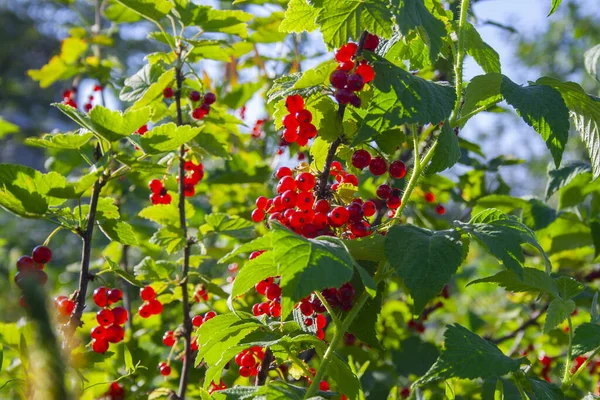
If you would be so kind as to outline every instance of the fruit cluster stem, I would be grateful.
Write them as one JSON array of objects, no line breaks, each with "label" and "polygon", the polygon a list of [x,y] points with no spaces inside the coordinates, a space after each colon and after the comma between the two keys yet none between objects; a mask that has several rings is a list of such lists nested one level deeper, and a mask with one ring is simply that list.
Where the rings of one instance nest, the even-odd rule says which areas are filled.
[{"label": "fruit cluster stem", "polygon": [[[183,322],[182,333],[185,349],[180,381],[177,395],[180,400],[185,399],[186,394],[189,381],[189,375],[194,362],[191,346],[191,336],[193,328],[190,315],[190,307],[188,287],[188,279],[191,242],[188,237],[185,207],[185,183],[184,177],[186,172],[184,168],[185,160],[185,145],[182,145],[179,150],[179,183],[178,187],[179,201],[178,206],[179,212],[181,233],[186,240],[186,244],[183,249],[183,261],[179,285],[182,291]],[[181,103],[181,99],[183,78],[181,58],[181,49],[179,46],[178,59],[178,64],[176,68],[176,81],[177,87],[175,93],[175,99],[177,115],[177,126],[183,126],[183,121]]]}]

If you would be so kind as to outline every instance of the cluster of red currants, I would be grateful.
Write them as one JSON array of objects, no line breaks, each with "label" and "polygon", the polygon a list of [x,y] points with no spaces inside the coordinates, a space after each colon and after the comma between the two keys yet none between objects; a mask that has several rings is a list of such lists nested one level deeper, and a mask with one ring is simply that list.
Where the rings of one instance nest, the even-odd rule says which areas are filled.
[{"label": "cluster of red currants", "polygon": [[58,321],[61,323],[65,323],[68,321],[69,317],[72,313],[76,305],[74,301],[70,299],[66,296],[60,295],[62,296],[57,296],[54,300],[55,307],[58,312]]},{"label": "cluster of red currants", "polygon": [[[267,301],[254,304],[252,308],[252,312],[256,316],[266,315],[275,318],[281,317],[281,289],[279,284],[275,283],[273,277],[270,277],[261,281],[255,285],[255,289],[260,295],[264,295],[267,299]],[[251,253],[251,259],[256,257],[261,254]]]},{"label": "cluster of red currants", "polygon": [[546,381],[551,382],[551,377],[550,379],[549,373],[551,369],[551,365],[553,360],[552,358],[546,355],[539,356],[539,360],[542,365],[542,376]]},{"label": "cluster of red currants", "polygon": [[[94,95],[90,95],[88,98],[88,102],[84,104],[84,110],[87,112],[91,111],[92,107],[93,109],[93,105],[92,103],[94,99]],[[99,85],[95,85],[94,88],[94,92],[98,92],[102,90],[102,87]]]},{"label": "cluster of red currants", "polygon": [[262,128],[264,124],[267,121],[264,119],[259,119],[256,121],[251,134],[252,138],[257,139],[261,137],[262,133]]},{"label": "cluster of red currants", "polygon": [[126,395],[126,391],[125,391],[124,387],[117,382],[112,382],[109,386],[108,390],[104,393],[102,399],[113,400],[124,400]]},{"label": "cluster of red currants", "polygon": [[205,313],[204,316],[198,315],[194,316],[192,319],[192,325],[196,327],[200,327],[203,323],[213,318],[217,315],[216,312],[211,310]]},{"label": "cluster of red currants", "polygon": [[98,306],[103,308],[96,313],[96,319],[99,325],[95,327],[91,330],[92,344],[93,351],[97,353],[105,353],[109,347],[109,343],[120,343],[124,338],[125,332],[122,326],[126,323],[129,317],[127,310],[122,307],[109,308],[114,304],[121,300],[123,295],[121,290],[116,288],[108,289],[105,287],[99,287],[94,291],[93,296],[94,303]]},{"label": "cluster of red currants", "polygon": [[[52,259],[52,252],[47,246],[36,246],[32,252],[32,256],[21,256],[16,262],[17,272],[14,277],[14,281],[19,288],[22,288],[25,281],[29,279],[41,285],[45,285],[48,279],[47,273],[43,271],[44,266]],[[22,307],[25,307],[25,298],[21,295],[20,303]]]},{"label": "cluster of red currants", "polygon": [[[184,197],[190,197],[196,194],[195,186],[203,179],[204,175],[204,169],[202,163],[195,164],[194,162],[190,161],[185,161],[184,166],[185,173],[184,180]],[[179,175],[176,180],[179,182]]]},{"label": "cluster of red currants", "polygon": [[258,346],[254,346],[249,349],[247,349],[239,353],[235,357],[235,361],[239,367],[239,372],[240,376],[245,377],[255,376],[258,375],[260,365],[264,357],[264,350]]},{"label": "cluster of red currants", "polygon": [[77,92],[77,88],[75,87],[70,88],[72,89],[68,89],[64,90],[62,94],[63,98],[62,104],[64,104],[74,108],[77,108],[77,104],[74,98]]},{"label": "cluster of red currants", "polygon": [[[270,221],[279,221],[293,231],[308,238],[313,238],[319,235],[333,235],[333,229],[339,228],[344,231],[347,226],[351,232],[345,236],[356,237],[367,236],[370,232],[370,224],[363,218],[373,216],[376,211],[375,204],[370,201],[364,202],[360,199],[354,199],[351,204],[346,207],[340,205],[332,207],[328,200],[322,199],[316,201],[313,192],[316,182],[315,176],[309,172],[299,172],[294,180],[292,169],[285,167],[280,167],[276,174],[279,181],[277,188],[278,195],[271,200],[261,196],[256,201],[257,208],[252,213],[253,222],[261,222],[268,213]],[[340,182],[358,186],[358,180],[355,175],[343,173],[341,164],[335,160],[332,164],[331,172]],[[331,189],[336,190],[339,184],[334,184]]]},{"label": "cluster of red currants", "polygon": [[312,123],[312,113],[304,108],[305,104],[303,98],[299,95],[293,95],[287,97],[285,104],[289,114],[286,115],[283,119],[284,132],[282,138],[288,143],[296,143],[300,146],[306,146],[309,140],[317,136],[317,129]]},{"label": "cluster of red currants", "polygon": [[196,289],[194,295],[194,300],[198,303],[202,302],[203,301],[208,301],[208,292],[204,286],[203,285],[199,285]]},{"label": "cluster of red currants", "polygon": [[305,317],[304,324],[309,327],[316,323],[316,335],[319,339],[323,340],[325,336],[326,318],[322,313],[326,312],[326,308],[316,296],[311,301],[310,297],[301,300],[300,302],[296,304],[296,307],[301,313]]},{"label": "cluster of red currants", "polygon": [[350,282],[347,282],[338,289],[334,288],[329,288],[322,291],[321,293],[331,307],[335,308],[338,307],[343,311],[349,311],[352,307],[355,294],[355,290]]},{"label": "cluster of red currants", "polygon": [[[361,100],[356,93],[362,90],[365,84],[373,80],[375,75],[372,67],[363,59],[358,61],[355,56],[359,46],[355,43],[350,42],[339,49],[335,55],[335,59],[339,64],[336,70],[331,73],[330,78],[331,85],[336,89],[335,93],[335,97],[339,104],[345,105],[350,104],[356,107],[361,107]],[[364,50],[375,51],[379,43],[379,39],[376,35],[368,34],[364,44]]]},{"label": "cluster of red currants", "polygon": [[[215,103],[216,99],[216,94],[209,92],[203,96],[203,100],[202,104],[198,107],[194,108],[192,112],[192,117],[197,120],[201,120],[209,113],[211,108],[210,106]],[[200,101],[201,97],[200,93],[196,91],[192,91],[189,96],[192,103],[196,103]]]},{"label": "cluster of red currants", "polygon": [[149,187],[151,191],[150,199],[153,205],[162,204],[167,205],[171,203],[172,199],[171,195],[168,192],[161,180],[154,179],[149,182]]},{"label": "cluster of red currants", "polygon": [[140,290],[140,296],[144,303],[139,307],[138,311],[139,315],[143,318],[147,318],[153,315],[157,315],[163,312],[163,305],[156,297],[156,293],[151,286],[146,286]]}]

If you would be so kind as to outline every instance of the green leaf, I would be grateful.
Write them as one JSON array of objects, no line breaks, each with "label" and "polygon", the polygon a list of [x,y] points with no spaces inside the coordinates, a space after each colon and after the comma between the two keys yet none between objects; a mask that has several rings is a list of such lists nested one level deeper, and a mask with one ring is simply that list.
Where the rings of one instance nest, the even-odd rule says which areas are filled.
[{"label": "green leaf", "polygon": [[123,221],[111,220],[100,222],[100,228],[103,233],[111,240],[116,241],[122,244],[127,245],[137,245],[138,243],[136,235],[131,225]]},{"label": "green leaf", "polygon": [[172,254],[180,250],[184,247],[186,243],[186,239],[183,234],[183,231],[179,228],[171,226],[162,228],[155,232],[153,236],[151,237],[150,242],[157,245],[166,250],[168,254]]},{"label": "green leaf", "polygon": [[464,44],[467,52],[477,63],[484,71],[486,73],[501,73],[501,67],[499,55],[493,48],[483,41],[478,31],[474,28],[472,24],[467,23],[465,31]]},{"label": "green leaf", "polygon": [[322,7],[319,12],[316,22],[319,27],[326,45],[330,48],[338,48],[352,40],[357,41],[364,30],[385,38],[390,38],[392,31],[392,15],[385,3],[379,0],[322,0]]},{"label": "green leaf", "polygon": [[549,207],[543,202],[537,199],[530,199],[527,203],[527,205],[523,207],[522,219],[525,225],[534,230],[539,230],[544,228],[551,224],[557,217],[557,212],[553,208]]},{"label": "green leaf", "polygon": [[8,134],[18,132],[19,130],[18,126],[7,121],[4,118],[0,117],[0,139]]},{"label": "green leaf", "polygon": [[140,15],[131,9],[119,3],[111,3],[104,11],[104,16],[109,20],[114,22],[118,24],[125,23],[129,23],[136,22],[140,20]]},{"label": "green leaf", "polygon": [[300,33],[304,31],[311,32],[317,29],[316,19],[318,14],[318,10],[309,5],[306,0],[290,0],[285,11],[285,17],[279,27],[279,32],[296,33]]},{"label": "green leaf", "polygon": [[562,82],[552,78],[545,77],[538,79],[537,83],[547,85],[558,91],[561,94],[573,120],[576,128],[579,132],[584,143],[588,151],[592,164],[594,179],[600,176],[600,146],[597,145],[600,140],[600,99],[591,96],[585,93],[583,89],[578,84],[571,82]]},{"label": "green leaf", "polygon": [[600,220],[595,219],[590,222],[590,228],[595,251],[594,256],[596,259],[600,253]]},{"label": "green leaf", "polygon": [[218,233],[234,237],[240,239],[247,239],[253,236],[255,224],[236,215],[230,216],[224,213],[213,213],[205,216],[205,224],[200,229],[203,235],[205,235],[211,232]]},{"label": "green leaf", "polygon": [[392,227],[386,236],[385,251],[388,262],[395,268],[396,272],[403,280],[414,300],[415,313],[419,313],[424,308],[428,301],[437,296],[459,267],[463,259],[464,245],[460,238],[460,233],[456,230],[433,231],[410,225]]},{"label": "green leaf", "polygon": [[360,391],[360,383],[358,378],[352,371],[347,360],[343,359],[338,353],[334,353],[331,359],[332,363],[328,370],[328,374],[337,385],[340,391],[346,395],[349,399],[357,399]]},{"label": "green leaf", "polygon": [[[559,91],[549,86],[536,84],[523,87],[516,84],[503,75],[501,86],[501,92],[507,103],[514,107],[517,112],[527,124],[533,127],[543,138],[552,155],[557,169],[560,164],[565,147],[568,140],[569,126],[569,111]],[[600,150],[598,150],[598,161],[600,166]]]},{"label": "green leaf", "polygon": [[376,296],[367,300],[348,329],[352,333],[361,341],[377,349],[382,349],[381,345],[377,337],[377,322],[382,309],[382,294],[384,290],[384,284],[381,284]]},{"label": "green leaf", "polygon": [[88,174],[78,178],[73,182],[67,182],[65,187],[52,188],[48,191],[48,195],[58,198],[67,199],[74,199],[81,198],[85,192],[93,186],[99,177],[101,175],[102,171],[97,170]]},{"label": "green leaf", "polygon": [[600,44],[599,44],[584,52],[585,67],[587,72],[597,80],[600,81],[600,75],[598,67],[600,63]]},{"label": "green leaf", "polygon": [[[143,218],[147,219],[164,226],[170,226],[179,227],[180,222],[179,218],[178,199],[177,195],[173,194],[171,203],[167,205],[155,205],[149,206],[141,210],[138,215]],[[195,209],[193,205],[186,201],[185,204],[185,209],[186,217],[189,219],[193,217],[195,213]]]},{"label": "green leaf", "polygon": [[439,355],[438,347],[431,343],[422,341],[420,337],[416,336],[411,336],[401,342],[399,350],[392,350],[392,361],[398,374],[407,377],[411,375],[423,376],[436,361]]},{"label": "green leaf", "polygon": [[148,154],[160,154],[178,149],[181,145],[193,139],[200,134],[204,127],[193,127],[189,125],[179,126],[171,122],[153,128],[144,135],[136,135],[130,139],[134,141]]},{"label": "green leaf", "polygon": [[434,83],[413,75],[382,58],[373,55],[371,59],[376,75],[373,83],[376,89],[367,109],[356,110],[357,114],[362,118],[356,135],[353,140],[353,146],[377,137],[381,133],[404,124],[416,123],[424,125],[428,123],[438,124],[447,119],[452,111],[456,96],[455,91],[449,85]]},{"label": "green leaf", "polygon": [[437,147],[429,165],[426,170],[427,174],[434,174],[445,170],[452,167],[461,158],[461,152],[457,136],[454,132],[447,120],[444,124],[438,137]]},{"label": "green leaf", "polygon": [[243,294],[255,286],[255,284],[267,278],[276,276],[278,272],[277,265],[273,257],[273,252],[268,251],[245,263],[243,267],[239,271],[234,281],[232,290],[231,297],[234,298]]},{"label": "green leaf", "polygon": [[141,288],[145,286],[139,281],[130,273],[121,268],[119,265],[108,257],[105,258],[109,265],[109,269],[105,271],[113,272],[132,285]]},{"label": "green leaf", "polygon": [[502,95],[500,90],[502,79],[502,75],[497,73],[489,73],[487,74],[474,77],[469,83],[465,91],[465,102],[461,110],[461,126],[465,125],[468,119],[480,111],[488,109],[502,100]]},{"label": "green leaf", "polygon": [[577,177],[583,174],[591,172],[591,166],[586,163],[576,161],[572,161],[560,168],[548,171],[549,178],[546,190],[546,201],[555,193],[562,188],[566,186]]},{"label": "green leaf", "polygon": [[[205,32],[216,32],[237,35],[243,38],[248,37],[247,22],[253,18],[252,14],[239,10],[222,10],[214,8],[210,6],[202,5],[196,5],[191,2],[180,0],[177,8],[185,25],[192,26],[197,26]],[[185,4],[185,10],[180,4]]]},{"label": "green leaf", "polygon": [[395,7],[394,12],[400,32],[406,36],[412,31],[417,31],[425,36],[425,41],[429,49],[430,59],[433,64],[438,59],[438,55],[442,52],[444,44],[444,39],[447,34],[445,24],[441,21],[433,16],[427,8],[423,0],[392,0],[392,3]]},{"label": "green leaf", "polygon": [[562,322],[575,311],[576,306],[573,300],[564,300],[559,298],[555,298],[555,299],[551,301],[548,309],[546,318],[544,326],[544,333],[548,333]]},{"label": "green leaf", "polygon": [[150,257],[146,257],[135,266],[134,267],[134,274],[138,279],[146,281],[158,281],[169,280],[171,275],[176,269],[176,264],[174,263],[163,261],[156,262]]},{"label": "green leaf", "polygon": [[512,359],[503,354],[495,345],[473,333],[459,324],[449,326],[444,334],[445,338],[445,348],[440,356],[428,372],[413,384],[419,386],[433,381],[449,379],[454,377],[464,379],[486,378],[497,377],[519,370],[522,359]]},{"label": "green leaf", "polygon": [[127,345],[124,345],[124,360],[127,373],[128,372],[133,372],[135,369],[133,362],[132,354]]},{"label": "green leaf", "polygon": [[63,134],[45,134],[40,138],[28,138],[25,140],[25,144],[33,146],[54,149],[78,149],[84,146],[93,136],[91,133],[81,130],[80,131]]},{"label": "green leaf", "polygon": [[131,9],[145,18],[157,22],[164,18],[174,6],[173,2],[169,0],[117,0],[118,2]]},{"label": "green leaf", "polygon": [[562,1],[563,0],[552,0],[552,7],[548,14],[548,16],[552,15],[558,8],[560,5]]},{"label": "green leaf", "polygon": [[526,207],[528,203],[526,200],[519,198],[507,195],[502,195],[494,194],[478,198],[476,204],[472,210],[472,214],[475,215],[481,212],[491,208],[499,209],[501,211],[505,213],[509,213],[517,209],[521,209]]},{"label": "green leaf", "polygon": [[573,340],[573,350],[572,357],[574,358],[594,350],[600,346],[600,326],[593,323],[583,323],[575,330]]},{"label": "green leaf", "polygon": [[568,300],[573,298],[580,294],[585,288],[583,284],[579,282],[575,279],[571,277],[565,276],[561,276],[556,279],[556,285],[558,289],[558,293],[560,297],[564,300]]},{"label": "green leaf", "polygon": [[162,64],[146,64],[135,74],[125,80],[124,85],[119,95],[120,100],[127,102],[133,102],[138,101],[143,98],[142,105],[147,105],[162,95],[163,90],[174,81],[175,75],[173,68],[165,72]]},{"label": "green leaf", "polygon": [[69,79],[77,74],[81,70],[75,65],[88,49],[88,45],[84,39],[73,37],[68,37],[61,41],[61,51],[59,55],[52,57],[48,63],[38,70],[30,70],[26,73],[34,80],[40,82],[40,87],[44,88],[49,86],[59,80],[64,80]]},{"label": "green leaf", "polygon": [[525,259],[521,248],[521,244],[527,243],[537,248],[545,260],[547,269],[550,270],[550,262],[546,254],[539,244],[535,235],[530,229],[514,218],[508,216],[496,209],[490,209],[476,214],[468,224],[466,224],[456,220],[455,224],[458,228],[475,239],[491,254],[500,260],[506,268],[510,269],[518,275],[522,276]]},{"label": "green leaf", "polygon": [[[96,219],[99,221],[106,219],[113,219],[111,220],[119,219],[120,217],[119,209],[115,203],[115,199],[111,197],[101,197],[98,202],[96,210]],[[89,211],[89,206],[84,204],[83,209],[86,210],[85,214]],[[84,207],[88,207],[87,209]]]},{"label": "green leaf", "polygon": [[565,399],[564,395],[559,386],[543,380],[533,377],[527,377],[527,378],[537,399],[558,400],[563,400]]},{"label": "green leaf", "polygon": [[558,296],[558,289],[555,282],[552,277],[543,271],[532,268],[524,268],[522,278],[512,271],[508,270],[501,271],[495,275],[485,278],[474,280],[467,285],[482,283],[496,283],[508,291],[515,292],[523,292],[546,293],[550,294],[554,296]]}]

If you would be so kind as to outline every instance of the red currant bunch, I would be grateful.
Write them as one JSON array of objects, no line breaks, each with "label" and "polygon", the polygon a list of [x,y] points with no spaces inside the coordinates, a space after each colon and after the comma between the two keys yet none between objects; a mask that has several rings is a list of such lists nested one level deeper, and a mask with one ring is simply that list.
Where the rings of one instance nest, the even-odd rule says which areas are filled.
[{"label": "red currant bunch", "polygon": [[[33,249],[31,256],[21,256],[16,262],[17,272],[14,277],[15,284],[20,288],[22,288],[25,281],[29,279],[41,285],[45,285],[48,279],[48,275],[43,270],[44,266],[52,259],[52,251],[46,246],[38,246]],[[20,301],[21,306],[25,307],[25,300],[22,295]]]},{"label": "red currant bunch", "polygon": [[122,326],[126,323],[129,317],[127,310],[122,307],[117,307],[111,308],[112,305],[120,301],[123,295],[121,290],[116,288],[110,289],[103,287],[99,287],[94,291],[93,296],[94,303],[102,309],[96,313],[96,319],[99,325],[93,328],[91,332],[93,351],[97,353],[105,353],[109,347],[109,343],[120,343],[124,338],[125,332]]},{"label": "red currant bunch", "polygon": [[58,312],[58,316],[59,322],[63,323],[67,322],[75,307],[75,302],[66,296],[57,296],[54,300],[55,307]]},{"label": "red currant bunch", "polygon": [[192,318],[192,322],[193,326],[198,327],[199,327],[205,322],[213,318],[217,315],[216,312],[211,310],[205,313],[204,315],[205,316],[197,315]]},{"label": "red currant bunch", "polygon": [[113,400],[124,400],[126,395],[126,391],[125,391],[124,387],[117,382],[112,382],[109,386],[108,390],[105,392],[102,398],[104,399]]},{"label": "red currant bunch", "polygon": [[348,311],[352,308],[355,292],[353,287],[348,281],[338,289],[334,288],[329,288],[322,291],[321,293],[330,305],[330,306],[334,308],[339,307],[343,311]]},{"label": "red currant bunch", "polygon": [[261,281],[255,285],[255,290],[260,294],[266,297],[267,301],[259,303],[253,305],[252,310],[253,314],[256,316],[266,315],[275,318],[281,317],[281,289],[278,283],[275,282],[273,276]]},{"label": "red currant bunch", "polygon": [[208,301],[208,292],[204,286],[203,285],[199,285],[196,289],[194,295],[194,300],[198,303],[202,302],[203,301]]},{"label": "red currant bunch", "polygon": [[139,315],[143,318],[148,318],[153,315],[157,315],[163,312],[163,305],[156,297],[156,293],[151,286],[146,286],[140,290],[140,296],[144,303],[139,307],[138,311]]},{"label": "red currant bunch", "polygon": [[[202,163],[195,164],[194,162],[190,161],[185,161],[184,165],[184,169],[186,174],[184,177],[184,197],[190,197],[196,194],[195,186],[204,178],[204,169]],[[180,177],[177,177],[177,181],[179,182]]]},{"label": "red currant bunch", "polygon": [[71,89],[64,90],[62,95],[63,99],[62,104],[75,108],[77,108],[77,104],[75,100],[74,99],[75,95],[76,95],[77,89],[76,87],[72,87]]},{"label": "red currant bunch", "polygon": [[[335,59],[339,63],[338,67],[330,76],[330,83],[336,90],[335,97],[339,104],[350,104],[356,107],[361,107],[361,101],[356,93],[362,90],[365,84],[373,80],[375,75],[372,67],[363,59],[359,61],[356,58],[357,44],[350,42],[339,49],[335,55]],[[374,51],[379,43],[379,38],[375,35],[369,34],[364,46],[366,50]]]},{"label": "red currant bunch", "polygon": [[316,324],[316,336],[323,341],[325,335],[324,330],[326,326],[326,318],[322,313],[326,312],[326,308],[315,295],[311,301],[310,297],[301,300],[300,302],[296,304],[296,307],[304,317],[304,324],[308,327],[312,326]]},{"label": "red currant bunch", "polygon": [[264,119],[259,119],[256,121],[251,134],[252,138],[257,139],[261,137],[262,133],[262,128],[266,120]]},{"label": "red currant bunch", "polygon": [[155,205],[160,204],[164,204],[166,205],[171,203],[172,199],[171,195],[169,194],[161,181],[157,179],[154,179],[149,182],[149,187],[152,193],[150,196],[151,203]]},{"label": "red currant bunch", "polygon": [[249,349],[247,349],[237,354],[235,358],[235,362],[239,367],[239,372],[240,376],[245,377],[255,376],[258,375],[260,365],[264,357],[264,350],[258,346],[254,346]]},{"label": "red currant bunch", "polygon": [[312,113],[304,108],[305,104],[304,101],[300,95],[293,95],[286,98],[286,107],[289,113],[283,119],[284,132],[282,138],[288,143],[296,143],[300,146],[305,146],[309,140],[317,136],[317,129],[312,123]]},{"label": "red currant bunch", "polygon": [[[192,117],[197,120],[201,120],[207,115],[209,114],[211,107],[216,101],[216,95],[211,92],[207,92],[203,97],[202,104],[198,107],[194,108],[192,112]],[[200,100],[200,94],[197,92],[193,92],[189,95],[192,102],[196,102]],[[194,95],[192,99],[192,94]]]}]

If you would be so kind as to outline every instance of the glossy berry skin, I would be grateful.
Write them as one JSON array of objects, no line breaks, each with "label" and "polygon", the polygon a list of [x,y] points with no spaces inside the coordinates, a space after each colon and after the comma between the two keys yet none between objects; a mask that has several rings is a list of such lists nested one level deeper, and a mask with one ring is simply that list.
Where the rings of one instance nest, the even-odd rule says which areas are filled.
[{"label": "glossy berry skin", "polygon": [[108,291],[108,300],[109,304],[112,304],[117,302],[121,300],[123,296],[123,294],[121,290],[116,288]]},{"label": "glossy berry skin", "polygon": [[398,160],[391,163],[389,169],[389,173],[393,178],[400,179],[404,178],[406,174],[407,169],[405,163],[399,160]]},{"label": "glossy berry skin", "polygon": [[350,225],[350,230],[353,235],[357,237],[364,237],[369,235],[369,227],[368,223],[363,221],[358,221],[360,222],[355,222],[351,224]]},{"label": "glossy berry skin", "polygon": [[38,246],[36,247],[35,247],[32,253],[32,259],[36,262],[42,264],[47,264],[52,258],[52,252],[48,247],[44,246]]},{"label": "glossy berry skin", "polygon": [[150,303],[145,303],[139,307],[138,310],[139,315],[143,318],[148,318],[152,315],[151,308],[149,304]]},{"label": "glossy berry skin", "polygon": [[268,200],[267,198],[263,196],[259,196],[256,200],[255,204],[258,210],[264,210],[267,208],[267,204]]},{"label": "glossy berry skin", "polygon": [[159,180],[158,179],[154,179],[149,182],[149,187],[152,193],[160,193],[161,191],[164,187],[163,183]]},{"label": "glossy berry skin", "polygon": [[386,204],[390,209],[394,210],[400,207],[402,202],[401,203],[401,198],[397,196],[391,196],[388,200],[387,198]]},{"label": "glossy berry skin", "polygon": [[337,89],[342,89],[347,85],[348,81],[348,75],[346,71],[340,70],[335,70],[330,76],[330,82],[333,87]]},{"label": "glossy berry skin", "polygon": [[128,313],[126,309],[122,307],[115,307],[112,311],[114,319],[114,324],[121,325],[125,324],[129,317]]},{"label": "glossy berry skin", "polygon": [[283,177],[288,176],[292,176],[292,172],[290,168],[283,166],[285,167],[280,167],[277,171],[276,175],[277,179],[281,180]]},{"label": "glossy berry skin", "polygon": [[155,299],[153,299],[148,302],[150,311],[153,315],[156,315],[162,313],[163,309],[163,306],[161,302]]},{"label": "glossy berry skin", "polygon": [[93,293],[93,299],[95,304],[100,307],[106,307],[108,304],[108,292],[107,288],[103,287],[98,287],[100,288],[95,289]]},{"label": "glossy berry skin", "polygon": [[393,192],[391,187],[387,184],[383,184],[378,187],[376,191],[377,197],[383,200],[385,200],[391,197]]},{"label": "glossy berry skin", "polygon": [[265,293],[266,297],[270,300],[274,300],[277,298],[281,296],[281,289],[278,284],[273,283],[266,287]]},{"label": "glossy berry skin", "polygon": [[200,100],[201,96],[201,94],[197,91],[192,91],[191,93],[190,91],[189,97],[192,102],[197,102]]},{"label": "glossy berry skin", "polygon": [[162,340],[164,345],[171,347],[174,345],[175,345],[176,341],[173,331],[167,331],[163,336]]},{"label": "glossy berry skin", "polygon": [[348,89],[338,89],[335,94],[335,97],[338,102],[338,103],[343,105],[347,104],[351,101],[353,97],[353,92]]},{"label": "glossy berry skin", "polygon": [[297,141],[298,139],[298,133],[297,128],[293,128],[295,129],[285,129],[282,137],[285,141],[289,143],[293,143]]},{"label": "glossy berry skin", "polygon": [[167,365],[163,365],[159,367],[159,371],[162,376],[169,376],[171,372],[171,367]]},{"label": "glossy berry skin", "polygon": [[35,262],[32,257],[28,256],[21,256],[17,261],[16,266],[17,264],[17,269],[20,271],[25,270],[29,270],[40,269],[44,266]]},{"label": "glossy berry skin", "polygon": [[316,318],[317,327],[318,329],[322,329],[325,328],[326,324],[326,319],[324,315],[322,314],[318,314]]},{"label": "glossy berry skin", "polygon": [[435,195],[431,192],[426,192],[424,196],[425,201],[429,203],[433,203],[435,200]]},{"label": "glossy berry skin", "polygon": [[214,93],[210,92],[209,92],[205,94],[204,99],[204,103],[208,105],[214,104],[216,101],[216,96]]},{"label": "glossy berry skin", "polygon": [[151,286],[147,286],[141,289],[140,290],[140,295],[141,299],[145,301],[149,301],[155,298],[156,294],[154,290]]},{"label": "glossy berry skin", "polygon": [[254,355],[250,354],[245,354],[247,355],[242,356],[240,360],[241,366],[246,367],[252,367],[256,365],[256,361]]},{"label": "glossy berry skin", "polygon": [[338,62],[342,63],[351,61],[352,57],[355,55],[357,48],[358,50],[358,45],[355,43],[349,43],[345,45],[344,45],[336,52],[335,57]]},{"label": "glossy berry skin", "polygon": [[277,193],[281,194],[287,191],[294,191],[298,188],[296,182],[293,177],[289,176],[284,176],[279,182],[277,188]]},{"label": "glossy berry skin", "polygon": [[321,381],[319,384],[319,389],[322,391],[327,391],[329,390],[329,386],[328,382],[324,381]]},{"label": "glossy berry skin", "polygon": [[[291,130],[296,130],[299,126],[300,124],[297,118],[296,119],[296,114],[300,113],[306,110],[300,110],[298,113],[294,114],[289,114],[284,117],[282,122],[284,127]],[[312,119],[312,114],[311,117]]]},{"label": "glossy berry skin", "polygon": [[324,213],[329,212],[330,208],[330,203],[325,199],[320,199],[316,201],[315,206],[315,211],[322,213]]},{"label": "glossy berry skin", "polygon": [[377,208],[374,202],[370,201],[366,201],[362,206],[363,213],[365,217],[369,217],[373,216],[376,212]]},{"label": "glossy berry skin", "polygon": [[251,216],[252,220],[256,223],[258,223],[264,220],[265,216],[265,214],[264,210],[260,209],[255,209],[251,214]]},{"label": "glossy berry skin", "polygon": [[354,167],[359,169],[363,169],[367,167],[370,163],[372,158],[370,153],[366,150],[362,149],[355,151],[352,156],[351,162]]},{"label": "glossy berry skin", "polygon": [[370,65],[366,64],[361,64],[356,68],[356,73],[360,75],[363,79],[365,83],[369,83],[373,80],[375,76],[373,68]]},{"label": "glossy berry skin", "polygon": [[345,207],[340,206],[336,206],[329,214],[329,219],[332,225],[337,226],[341,226],[345,224],[348,220],[349,218],[349,214]]},{"label": "glossy berry skin", "polygon": [[363,214],[362,206],[360,204],[356,203],[351,203],[347,208],[349,215],[349,220],[353,222],[359,222],[362,220]]},{"label": "glossy berry skin", "polygon": [[174,92],[173,88],[168,87],[163,90],[163,96],[166,98],[172,98],[174,94]]},{"label": "glossy berry skin", "polygon": [[97,321],[101,326],[105,327],[110,325],[113,324],[114,320],[114,316],[112,310],[108,309],[99,310],[96,316]]},{"label": "glossy berry skin", "polygon": [[315,185],[316,181],[315,176],[308,172],[304,172],[300,174],[299,174],[296,179],[297,187],[300,191],[308,191],[313,189]]},{"label": "glossy berry skin", "polygon": [[106,336],[106,330],[104,327],[100,326],[97,326],[92,329],[91,334],[92,339],[98,340],[100,339],[104,339]]},{"label": "glossy berry skin", "polygon": [[122,341],[124,339],[125,333],[124,329],[121,326],[114,324],[108,327],[106,331],[106,339],[111,343],[118,343]]},{"label": "glossy berry skin", "polygon": [[108,350],[109,346],[109,342],[105,339],[97,339],[92,342],[92,348],[94,352],[103,354],[104,353]]},{"label": "glossy berry skin", "polygon": [[202,316],[198,315],[192,318],[192,322],[193,326],[197,327],[201,326],[204,321],[204,319]]},{"label": "glossy berry skin", "polygon": [[367,50],[371,51],[375,51],[379,44],[379,37],[376,35],[368,33],[364,43],[364,49]]},{"label": "glossy berry skin", "polygon": [[75,304],[76,303],[64,296],[59,296],[55,301],[57,307],[60,314],[66,316],[70,316],[73,311],[75,307]]},{"label": "glossy berry skin", "polygon": [[444,215],[446,211],[444,206],[442,204],[438,204],[435,209],[435,212],[439,215]]},{"label": "glossy berry skin", "polygon": [[349,90],[354,91],[354,92],[362,90],[365,84],[364,79],[360,74],[353,73],[348,76],[348,82],[347,86]]},{"label": "glossy berry skin", "polygon": [[387,167],[386,163],[384,159],[380,157],[376,157],[371,160],[369,167],[370,172],[374,175],[377,176],[383,175],[387,171]]},{"label": "glossy berry skin", "polygon": [[312,115],[310,111],[304,109],[297,112],[296,111],[295,117],[299,125],[306,124],[308,124],[312,122]]},{"label": "glossy berry skin", "polygon": [[286,107],[288,111],[290,114],[294,114],[303,109],[304,109],[305,104],[303,98],[299,95],[291,95],[293,96],[288,96],[286,99]]},{"label": "glossy berry skin", "polygon": [[358,186],[359,182],[358,183],[358,178],[353,174],[346,174],[343,178],[341,182],[342,183],[346,184],[350,184],[354,186]]}]

